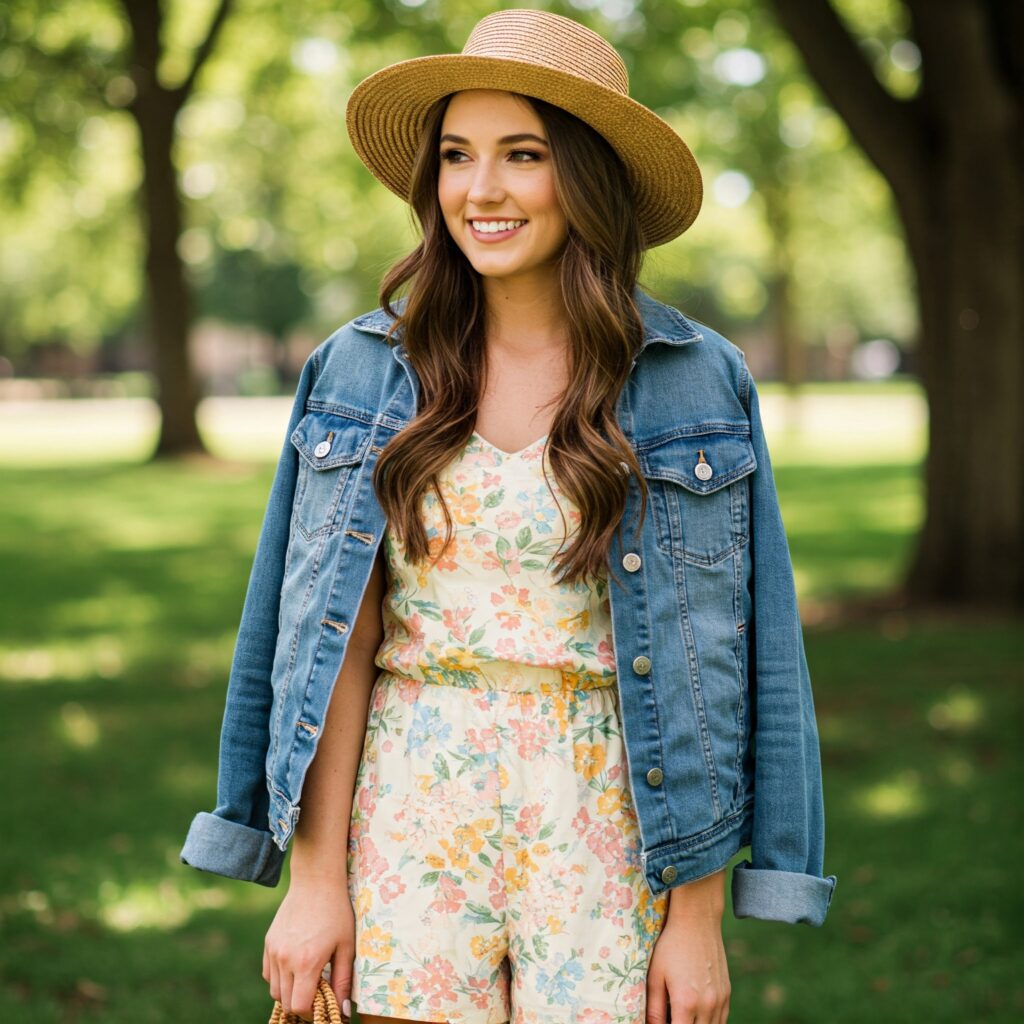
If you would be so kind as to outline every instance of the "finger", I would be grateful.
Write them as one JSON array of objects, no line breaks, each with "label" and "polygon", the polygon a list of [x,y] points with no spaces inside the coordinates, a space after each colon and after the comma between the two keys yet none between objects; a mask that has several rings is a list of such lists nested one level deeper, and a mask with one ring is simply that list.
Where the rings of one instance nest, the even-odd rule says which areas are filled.
[{"label": "finger", "polygon": [[723,1000],[719,1013],[715,1020],[715,1024],[727,1024],[729,1011],[729,997],[727,994]]},{"label": "finger", "polygon": [[648,978],[646,1013],[646,1019],[645,1024],[669,1024],[667,991],[664,983],[660,977]]},{"label": "finger", "polygon": [[668,997],[668,1018],[669,1024],[698,1024],[698,1012],[692,996],[688,999],[684,999],[682,993],[676,993],[675,999],[670,991]]},{"label": "finger", "polygon": [[280,999],[283,1007],[286,1013],[293,1013],[292,992],[294,980],[294,976],[291,970],[286,967],[281,967],[280,972],[281,995]]},{"label": "finger", "polygon": [[301,1019],[312,1021],[313,1017],[313,1002],[319,978],[320,972],[306,974],[298,973],[293,976],[290,1007],[292,1012],[298,1015]]},{"label": "finger", "polygon": [[277,1001],[281,1001],[281,973],[279,964],[276,957],[270,957],[270,992],[271,998]]},{"label": "finger", "polygon": [[343,1017],[347,1020],[350,1016],[350,1010],[347,1014],[343,1004],[350,999],[354,966],[354,961],[349,959],[345,951],[339,948],[332,957],[330,975],[331,985]]}]

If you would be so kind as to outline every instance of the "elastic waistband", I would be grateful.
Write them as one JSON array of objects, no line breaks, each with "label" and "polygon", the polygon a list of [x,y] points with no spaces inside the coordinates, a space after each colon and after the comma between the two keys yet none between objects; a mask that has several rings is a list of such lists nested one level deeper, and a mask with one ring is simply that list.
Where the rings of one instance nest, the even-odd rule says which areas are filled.
[{"label": "elastic waistband", "polygon": [[616,674],[604,675],[566,671],[562,669],[508,661],[496,661],[477,668],[434,668],[416,665],[401,673],[389,668],[382,670],[381,675],[417,680],[431,684],[470,689],[517,691],[560,692],[578,690],[593,690],[615,688],[617,681]]}]

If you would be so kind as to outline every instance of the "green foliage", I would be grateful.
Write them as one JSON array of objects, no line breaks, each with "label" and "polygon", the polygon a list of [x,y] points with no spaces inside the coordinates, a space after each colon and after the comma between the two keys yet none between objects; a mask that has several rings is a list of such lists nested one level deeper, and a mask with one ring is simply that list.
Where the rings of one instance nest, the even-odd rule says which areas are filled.
[{"label": "green foliage", "polygon": [[[702,214],[687,234],[649,254],[644,280],[727,333],[769,319],[777,280],[788,280],[798,328],[811,345],[846,323],[859,335],[883,334],[908,342],[916,324],[904,248],[886,185],[851,143],[842,123],[820,97],[762,0],[642,0],[612,20],[595,3],[552,3],[547,7],[591,25],[618,46],[630,70],[633,95],[663,116],[689,141],[705,174]],[[179,119],[176,156],[187,221],[179,249],[198,289],[215,280],[219,301],[236,317],[275,332],[274,310],[251,300],[247,281],[219,273],[235,253],[296,276],[287,327],[300,315],[304,327],[321,338],[350,316],[376,304],[376,288],[385,269],[417,241],[407,208],[368,173],[352,152],[344,125],[344,101],[359,79],[394,60],[460,49],[474,22],[494,7],[474,0],[438,0],[420,5],[363,0],[343,5],[316,0],[299,5],[263,0],[236,6]],[[0,11],[0,86],[7,101],[0,125],[0,206],[7,244],[0,259],[0,351],[14,354],[39,341],[58,339],[89,349],[139,316],[144,242],[135,199],[142,173],[135,127],[124,108],[133,93],[127,70],[129,29],[115,0],[54,0],[46,6],[15,0]],[[896,0],[847,0],[839,6],[889,88],[907,95],[916,81],[904,10]],[[179,82],[215,5],[166,3],[161,80]]]}]

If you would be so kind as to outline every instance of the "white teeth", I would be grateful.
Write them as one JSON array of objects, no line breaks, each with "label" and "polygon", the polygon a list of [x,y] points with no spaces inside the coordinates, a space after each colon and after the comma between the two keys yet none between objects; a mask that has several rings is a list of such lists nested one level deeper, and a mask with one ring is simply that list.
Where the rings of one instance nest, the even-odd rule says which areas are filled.
[{"label": "white teeth", "polygon": [[472,226],[478,231],[485,233],[491,233],[508,230],[519,226],[527,222],[524,220],[517,221],[491,222],[471,221]]}]

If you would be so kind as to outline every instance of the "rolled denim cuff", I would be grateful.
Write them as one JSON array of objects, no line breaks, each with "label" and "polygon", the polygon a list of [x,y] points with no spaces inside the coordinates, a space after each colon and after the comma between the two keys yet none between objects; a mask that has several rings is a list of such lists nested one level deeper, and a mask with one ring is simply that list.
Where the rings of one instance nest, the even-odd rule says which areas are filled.
[{"label": "rolled denim cuff", "polygon": [[835,875],[820,877],[800,872],[753,868],[750,861],[741,861],[733,869],[731,888],[734,916],[738,918],[750,917],[792,923],[804,923],[815,926],[823,925],[837,880]]},{"label": "rolled denim cuff", "polygon": [[240,880],[254,882],[269,887],[275,887],[279,882],[285,854],[274,844],[272,833],[229,820],[207,812],[199,812],[193,820],[180,855],[181,862],[197,869]]}]

